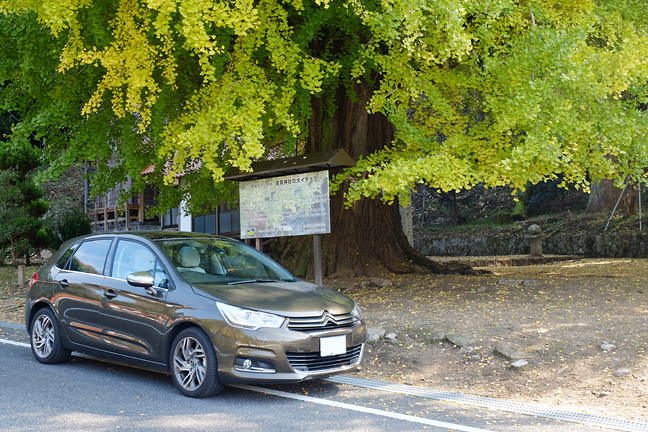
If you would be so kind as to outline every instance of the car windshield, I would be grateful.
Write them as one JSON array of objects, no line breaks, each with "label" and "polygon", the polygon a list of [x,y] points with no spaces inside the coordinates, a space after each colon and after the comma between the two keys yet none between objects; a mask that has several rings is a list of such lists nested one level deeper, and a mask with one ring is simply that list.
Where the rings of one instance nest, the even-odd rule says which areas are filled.
[{"label": "car windshield", "polygon": [[268,257],[251,247],[239,242],[213,238],[186,238],[182,239],[171,239],[157,240],[156,244],[161,248],[185,280],[190,283],[197,283],[232,284],[250,282],[255,282],[259,283],[275,281],[293,282],[297,280],[287,271]]}]

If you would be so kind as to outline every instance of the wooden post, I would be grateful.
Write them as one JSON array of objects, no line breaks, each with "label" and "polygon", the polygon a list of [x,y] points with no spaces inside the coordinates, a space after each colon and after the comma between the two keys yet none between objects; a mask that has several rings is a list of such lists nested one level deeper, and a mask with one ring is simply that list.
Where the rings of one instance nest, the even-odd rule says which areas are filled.
[{"label": "wooden post", "polygon": [[641,233],[642,229],[642,216],[641,199],[641,195],[642,181],[639,181],[638,190],[638,202],[639,222],[639,230]]},{"label": "wooden post", "polygon": [[144,191],[142,191],[139,196],[139,209],[138,214],[139,222],[141,225],[144,221]]},{"label": "wooden post", "polygon": [[108,210],[107,212],[108,206],[108,196],[106,195],[104,195],[103,211],[104,215],[104,232],[108,232]]},{"label": "wooden post", "polygon": [[315,284],[319,286],[323,284],[322,266],[321,251],[321,234],[313,234],[314,258],[314,266]]},{"label": "wooden post", "polygon": [[114,223],[115,231],[120,231],[119,223],[118,218],[118,211],[117,200],[115,200],[114,211],[114,218],[115,222]]},{"label": "wooden post", "polygon": [[414,247],[413,230],[413,207],[411,202],[407,207],[399,206],[402,227],[410,245]]},{"label": "wooden post", "polygon": [[18,284],[19,286],[23,286],[25,282],[25,265],[18,265]]},{"label": "wooden post", "polygon": [[126,201],[125,206],[125,221],[126,231],[130,231],[130,205],[128,201]]},{"label": "wooden post", "polygon": [[263,239],[261,238],[256,238],[256,249],[262,253],[263,253]]}]

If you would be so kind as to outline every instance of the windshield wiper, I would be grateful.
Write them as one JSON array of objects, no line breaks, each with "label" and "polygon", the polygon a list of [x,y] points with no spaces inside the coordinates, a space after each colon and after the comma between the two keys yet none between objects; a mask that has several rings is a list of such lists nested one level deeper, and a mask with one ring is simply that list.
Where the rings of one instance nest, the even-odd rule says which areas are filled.
[{"label": "windshield wiper", "polygon": [[285,281],[270,279],[250,279],[246,280],[240,280],[236,281],[228,282],[228,285],[232,285],[250,283],[266,283],[279,282],[283,282]]}]

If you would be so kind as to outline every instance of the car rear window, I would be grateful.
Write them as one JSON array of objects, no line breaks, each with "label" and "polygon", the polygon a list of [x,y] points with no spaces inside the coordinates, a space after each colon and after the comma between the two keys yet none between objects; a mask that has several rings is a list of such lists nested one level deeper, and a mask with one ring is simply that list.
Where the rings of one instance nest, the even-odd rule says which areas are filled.
[{"label": "car rear window", "polygon": [[99,240],[87,241],[80,245],[69,264],[69,270],[94,274],[102,274],[108,251],[112,241],[111,239],[103,239]]}]

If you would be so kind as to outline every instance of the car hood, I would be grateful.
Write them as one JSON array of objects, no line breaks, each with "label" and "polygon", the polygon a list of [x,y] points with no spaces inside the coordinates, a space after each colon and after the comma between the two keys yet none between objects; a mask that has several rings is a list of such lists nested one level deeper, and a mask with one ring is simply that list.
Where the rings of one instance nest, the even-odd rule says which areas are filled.
[{"label": "car hood", "polygon": [[349,313],[353,310],[354,304],[353,300],[346,296],[332,290],[303,281],[295,282],[280,282],[252,283],[232,285],[196,284],[191,285],[196,294],[239,307],[253,309],[288,317],[296,317],[319,316],[325,311],[335,315]]}]

